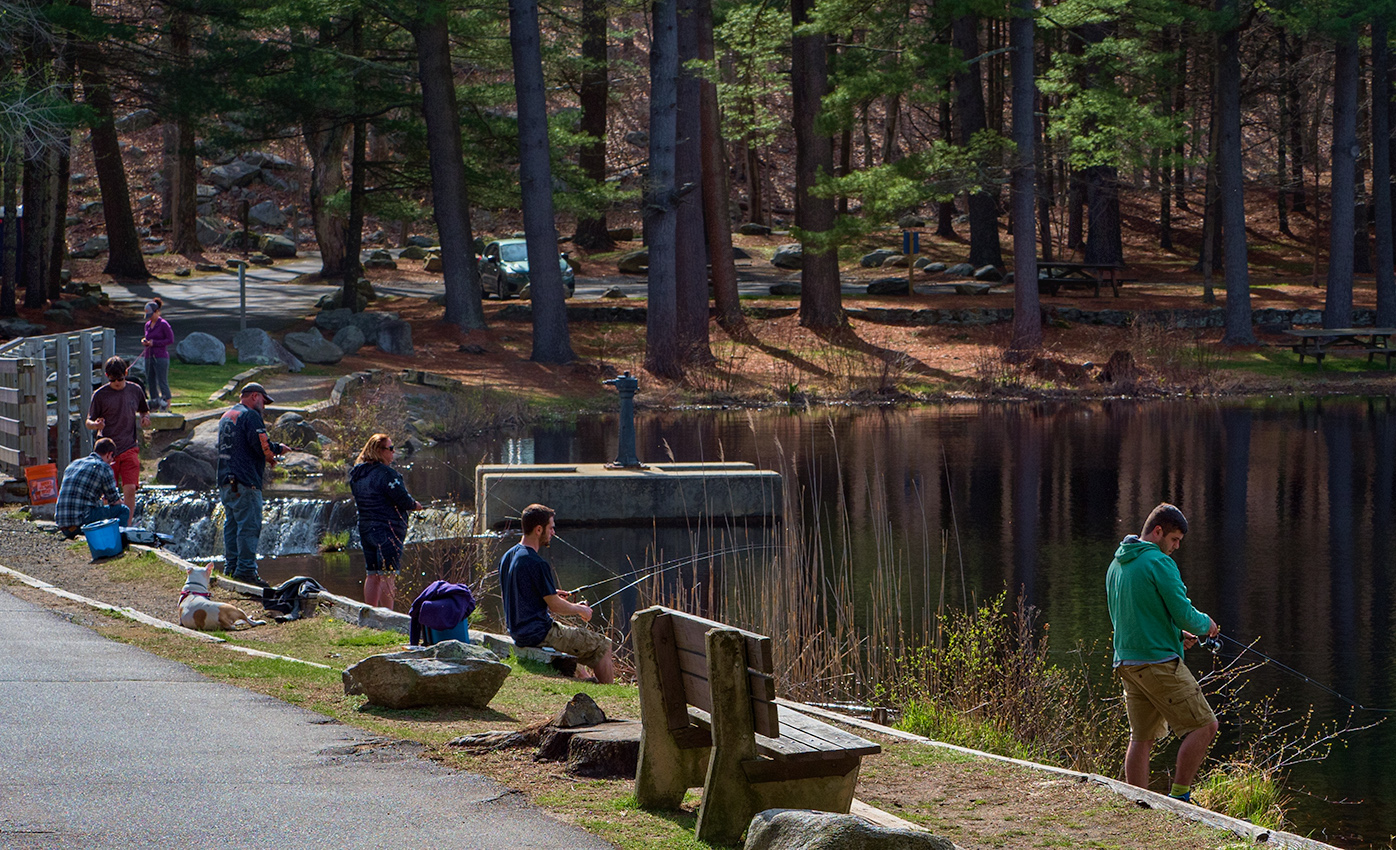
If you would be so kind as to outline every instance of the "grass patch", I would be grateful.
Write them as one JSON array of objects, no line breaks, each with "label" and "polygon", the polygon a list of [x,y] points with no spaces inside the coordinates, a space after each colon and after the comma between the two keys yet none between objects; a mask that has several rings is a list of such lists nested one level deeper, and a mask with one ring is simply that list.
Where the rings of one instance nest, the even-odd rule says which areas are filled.
[{"label": "grass patch", "polygon": [[337,532],[330,532],[325,534],[318,545],[321,552],[334,552],[343,551],[348,548],[351,533],[348,529]]},{"label": "grass patch", "polygon": [[1224,765],[1206,774],[1194,787],[1193,798],[1199,805],[1272,829],[1282,828],[1285,823],[1285,801],[1283,791],[1273,772],[1246,765]]},{"label": "grass patch", "polygon": [[1322,368],[1309,357],[1301,366],[1297,353],[1285,348],[1273,347],[1232,354],[1215,360],[1214,366],[1219,369],[1244,372],[1267,377],[1303,376],[1320,377],[1326,374],[1337,375],[1374,373],[1387,374],[1384,358],[1368,362],[1365,356],[1334,354],[1325,358]]},{"label": "grass patch", "polygon": [[213,364],[205,365],[187,364],[171,357],[169,372],[169,382],[172,395],[172,405],[181,404],[188,405],[183,409],[191,411],[210,409],[221,405],[209,401],[209,397],[221,388],[236,375],[251,368],[244,364],[239,364],[234,361],[221,365]]},{"label": "grass patch", "polygon": [[109,579],[119,582],[148,582],[177,591],[185,584],[185,575],[153,552],[130,549],[119,556],[100,561],[96,565]]},{"label": "grass patch", "polygon": [[1009,733],[990,722],[959,711],[935,701],[921,699],[906,703],[898,728],[939,741],[1008,757],[1031,760],[1033,756],[1031,750]]}]

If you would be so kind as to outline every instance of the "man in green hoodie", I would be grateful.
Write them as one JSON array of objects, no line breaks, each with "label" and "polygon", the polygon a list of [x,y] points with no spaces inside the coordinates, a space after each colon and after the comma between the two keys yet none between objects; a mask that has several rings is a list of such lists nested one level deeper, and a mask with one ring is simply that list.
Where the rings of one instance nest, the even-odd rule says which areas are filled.
[{"label": "man in green hoodie", "polygon": [[1151,746],[1170,729],[1181,739],[1170,796],[1189,802],[1192,783],[1218,729],[1218,723],[1197,682],[1182,660],[1183,651],[1196,643],[1198,633],[1216,637],[1220,629],[1210,617],[1194,608],[1171,554],[1176,551],[1188,529],[1187,520],[1177,507],[1163,502],[1151,512],[1140,535],[1127,535],[1118,548],[1106,576],[1107,602],[1114,632],[1114,669],[1123,684],[1131,736],[1125,760],[1125,780],[1135,786],[1148,787]]}]

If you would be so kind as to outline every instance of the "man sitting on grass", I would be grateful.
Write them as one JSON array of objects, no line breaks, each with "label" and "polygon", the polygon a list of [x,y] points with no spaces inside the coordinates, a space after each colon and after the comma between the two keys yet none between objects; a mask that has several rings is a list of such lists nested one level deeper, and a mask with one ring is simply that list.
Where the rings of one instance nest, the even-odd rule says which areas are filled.
[{"label": "man sitting on grass", "polygon": [[598,683],[607,684],[614,682],[614,665],[611,641],[603,635],[586,628],[557,624],[551,615],[575,615],[589,622],[593,611],[588,605],[568,601],[570,594],[557,588],[551,565],[539,555],[539,550],[548,546],[555,532],[555,512],[547,507],[533,503],[522,512],[523,539],[504,554],[500,564],[500,584],[506,625],[517,646],[547,646],[576,657],[581,664],[592,669]]},{"label": "man sitting on grass", "polygon": [[130,511],[124,503],[111,466],[116,455],[116,443],[110,438],[97,439],[92,453],[69,464],[64,472],[55,509],[56,524],[68,539],[76,537],[82,525],[110,518],[116,518],[122,526],[129,525]]}]

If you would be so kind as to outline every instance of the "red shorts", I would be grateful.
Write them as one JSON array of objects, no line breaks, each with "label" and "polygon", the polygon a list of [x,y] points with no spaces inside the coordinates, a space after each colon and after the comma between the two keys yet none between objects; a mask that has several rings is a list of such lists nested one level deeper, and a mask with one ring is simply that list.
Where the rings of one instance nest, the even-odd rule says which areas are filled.
[{"label": "red shorts", "polygon": [[119,486],[138,486],[140,469],[139,447],[133,447],[115,456],[113,461],[112,468]]}]

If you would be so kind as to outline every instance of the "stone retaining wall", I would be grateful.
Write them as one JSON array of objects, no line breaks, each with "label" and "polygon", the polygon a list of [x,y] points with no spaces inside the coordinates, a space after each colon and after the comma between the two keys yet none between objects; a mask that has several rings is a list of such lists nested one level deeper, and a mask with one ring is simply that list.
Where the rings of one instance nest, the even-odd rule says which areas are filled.
[{"label": "stone retaining wall", "polygon": [[[1114,309],[1094,310],[1065,306],[1043,306],[1043,323],[1061,322],[1102,326],[1127,327],[1137,323],[1155,324],[1178,329],[1224,328],[1224,310],[1220,308],[1134,311]],[[979,326],[1011,322],[1015,311],[1010,307],[982,307],[926,309],[868,307],[845,309],[850,318],[882,324],[912,326]],[[644,323],[648,317],[645,307],[568,305],[567,320],[574,322]],[[1252,325],[1268,330],[1280,330],[1297,326],[1316,326],[1322,323],[1322,309],[1255,309],[1252,314]],[[752,319],[772,319],[796,314],[798,307],[743,307],[743,313]],[[499,314],[501,320],[532,321],[531,304],[513,304],[502,309]],[[1374,326],[1375,310],[1359,308],[1353,311],[1353,327]]]}]

